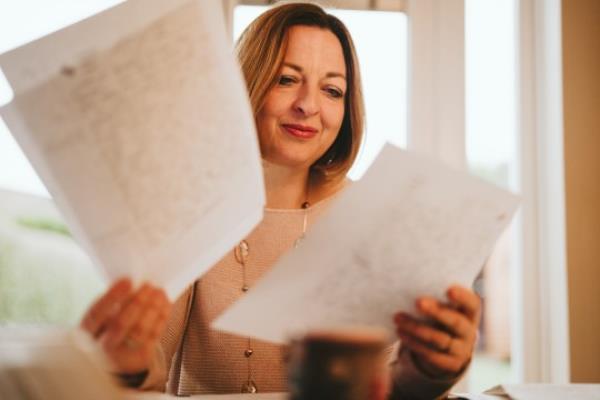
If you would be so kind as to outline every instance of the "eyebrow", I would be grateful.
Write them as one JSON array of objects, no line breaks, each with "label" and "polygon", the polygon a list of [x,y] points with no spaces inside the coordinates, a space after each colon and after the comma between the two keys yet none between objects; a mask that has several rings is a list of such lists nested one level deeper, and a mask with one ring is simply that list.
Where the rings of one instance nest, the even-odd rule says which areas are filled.
[{"label": "eyebrow", "polygon": [[[303,71],[303,68],[295,64],[287,62],[284,62],[283,65],[293,69],[300,73],[304,72]],[[338,77],[343,79],[346,80],[346,78],[344,74],[337,72],[329,72],[326,74],[326,78],[331,78]]]}]

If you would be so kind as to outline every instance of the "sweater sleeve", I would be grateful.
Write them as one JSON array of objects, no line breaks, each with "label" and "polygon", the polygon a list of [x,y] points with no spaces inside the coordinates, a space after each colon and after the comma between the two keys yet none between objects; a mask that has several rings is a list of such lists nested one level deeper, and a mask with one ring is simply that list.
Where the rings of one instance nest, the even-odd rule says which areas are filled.
[{"label": "sweater sleeve", "polygon": [[410,352],[407,348],[401,346],[398,341],[394,346],[394,350],[395,359],[390,363],[391,375],[391,394],[389,398],[393,400],[397,399],[410,400],[431,400],[444,398],[455,384],[463,377],[464,371],[454,377],[443,379],[438,379],[430,377],[421,371],[415,364]]},{"label": "sweater sleeve", "polygon": [[145,380],[139,388],[141,390],[165,392],[171,369],[173,358],[178,349],[184,333],[191,293],[191,286],[175,301],[169,321],[161,339],[154,349],[154,354]]}]

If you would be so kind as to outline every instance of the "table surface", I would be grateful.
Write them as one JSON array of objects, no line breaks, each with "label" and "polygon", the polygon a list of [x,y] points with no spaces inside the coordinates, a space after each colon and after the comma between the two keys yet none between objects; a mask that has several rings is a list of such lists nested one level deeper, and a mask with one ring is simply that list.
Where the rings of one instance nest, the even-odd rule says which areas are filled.
[{"label": "table surface", "polygon": [[[241,400],[249,398],[256,400],[287,400],[287,393],[265,393],[261,394],[235,394],[213,395],[200,395],[185,397],[189,399],[208,400]],[[125,397],[128,400],[166,400],[179,399],[181,398],[170,395],[158,393],[152,393],[128,392]]]},{"label": "table surface", "polygon": [[[186,397],[186,399],[197,400],[243,400],[247,399],[258,400],[288,400],[288,393],[260,393],[258,394],[232,394],[210,395],[198,395]],[[166,394],[145,392],[132,392],[134,391],[126,393],[125,400],[167,400],[180,399],[182,398]],[[486,399],[497,399],[497,396],[487,396]]]},{"label": "table surface", "polygon": [[[450,395],[447,399],[488,400],[494,400],[512,398],[534,400],[563,400],[567,399],[572,400],[600,400],[600,384],[517,384],[513,385],[504,385],[496,387],[486,391],[489,394],[475,394],[469,393]],[[262,393],[260,394],[238,394],[216,395],[200,395],[188,397],[191,399],[204,400],[242,400],[246,399],[259,400],[287,400],[289,395],[286,393]],[[171,400],[177,398],[173,396],[159,393],[139,392],[130,391],[126,393],[125,400]]]}]

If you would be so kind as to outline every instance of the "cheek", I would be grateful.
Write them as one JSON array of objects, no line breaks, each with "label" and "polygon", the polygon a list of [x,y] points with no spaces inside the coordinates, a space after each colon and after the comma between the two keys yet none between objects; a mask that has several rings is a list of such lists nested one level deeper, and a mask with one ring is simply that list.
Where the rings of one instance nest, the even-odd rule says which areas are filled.
[{"label": "cheek", "polygon": [[259,137],[263,137],[268,136],[271,128],[274,124],[276,117],[277,110],[273,106],[272,102],[267,101],[260,112],[257,116],[256,121],[256,125]]},{"label": "cheek", "polygon": [[265,132],[266,120],[264,115],[261,111],[256,117],[255,123],[256,123],[257,136],[258,136],[260,142],[262,143],[263,135],[264,130]]},{"label": "cheek", "polygon": [[[281,102],[278,98],[272,94],[268,95],[262,108],[260,112],[257,117],[257,128],[259,131],[259,137],[261,134],[261,129],[267,131],[273,127],[276,123],[282,112]],[[266,134],[268,132],[262,132],[262,134]]]},{"label": "cheek", "polygon": [[272,129],[268,128],[271,126],[269,115],[264,113],[262,110],[256,117],[256,126],[257,136],[262,156],[269,152],[268,148],[270,143],[273,141],[270,138]]}]

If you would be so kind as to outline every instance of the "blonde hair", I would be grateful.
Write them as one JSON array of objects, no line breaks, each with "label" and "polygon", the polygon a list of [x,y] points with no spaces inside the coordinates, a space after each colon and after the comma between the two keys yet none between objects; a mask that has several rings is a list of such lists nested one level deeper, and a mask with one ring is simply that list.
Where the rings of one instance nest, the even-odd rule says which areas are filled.
[{"label": "blonde hair", "polygon": [[282,66],[287,47],[289,28],[299,25],[319,27],[331,31],[340,41],[346,66],[347,89],[344,100],[345,112],[340,130],[333,144],[311,167],[310,173],[312,182],[323,184],[327,183],[336,184],[342,181],[358,155],[364,128],[364,109],[359,68],[354,45],[349,32],[342,22],[334,16],[326,13],[321,7],[308,3],[291,3],[274,7],[261,15],[249,25],[238,40],[236,47],[241,68],[245,78],[255,119],[263,107],[267,93],[277,82],[279,72]]}]

